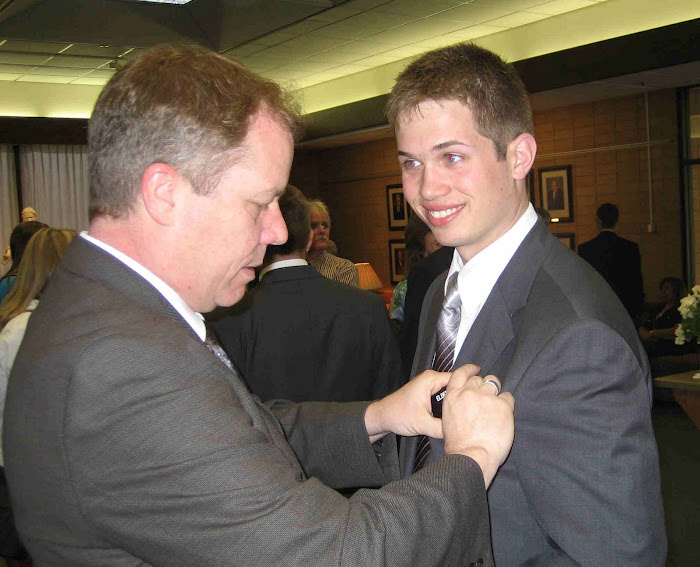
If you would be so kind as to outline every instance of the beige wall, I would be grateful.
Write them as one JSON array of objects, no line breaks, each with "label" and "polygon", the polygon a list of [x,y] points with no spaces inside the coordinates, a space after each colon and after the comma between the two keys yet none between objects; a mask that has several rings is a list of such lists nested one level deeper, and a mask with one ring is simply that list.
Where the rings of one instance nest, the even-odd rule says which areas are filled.
[{"label": "beige wall", "polygon": [[[656,301],[658,280],[667,275],[682,277],[681,212],[675,90],[665,90],[649,94],[651,152],[654,232],[647,232],[650,216],[647,164],[645,99],[643,95],[578,105],[535,113],[535,129],[539,156],[535,164],[535,201],[539,206],[538,168],[572,164],[574,222],[551,226],[554,233],[574,233],[576,245],[597,235],[595,213],[597,206],[606,201],[616,203],[620,209],[619,234],[640,244],[647,300]],[[341,255],[355,262],[370,261],[386,286],[390,284],[388,241],[403,238],[403,231],[389,231],[385,186],[401,182],[394,139],[384,139],[371,142],[318,151],[306,150],[297,153],[292,173],[292,182],[309,195],[319,195],[330,206],[333,217],[332,238],[338,242]],[[632,148],[606,149],[615,146],[635,144]]]}]

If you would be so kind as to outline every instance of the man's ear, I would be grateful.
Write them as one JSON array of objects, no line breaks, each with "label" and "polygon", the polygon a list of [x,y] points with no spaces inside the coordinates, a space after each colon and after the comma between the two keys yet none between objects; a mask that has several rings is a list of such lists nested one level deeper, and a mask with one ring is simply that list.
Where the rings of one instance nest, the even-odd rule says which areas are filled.
[{"label": "man's ear", "polygon": [[308,241],[306,245],[305,251],[308,253],[312,245],[314,232],[313,230],[310,230],[309,235]]},{"label": "man's ear", "polygon": [[153,163],[142,174],[141,189],[141,194],[145,209],[154,221],[162,225],[169,226],[174,220],[175,216],[176,192],[184,180],[172,166],[162,163]]},{"label": "man's ear", "polygon": [[511,167],[514,180],[515,179],[521,180],[525,178],[532,167],[534,163],[537,151],[536,141],[532,135],[527,133],[523,133],[517,137],[509,144],[507,157],[511,160]]}]

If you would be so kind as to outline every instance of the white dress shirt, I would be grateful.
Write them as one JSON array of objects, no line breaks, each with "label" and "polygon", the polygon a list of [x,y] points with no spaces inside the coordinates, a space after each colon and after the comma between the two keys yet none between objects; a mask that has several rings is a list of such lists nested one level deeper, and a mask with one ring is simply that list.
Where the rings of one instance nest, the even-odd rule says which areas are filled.
[{"label": "white dress shirt", "polygon": [[531,203],[527,209],[514,225],[502,236],[465,263],[456,248],[445,285],[453,273],[458,272],[458,287],[462,305],[460,323],[455,346],[455,358],[456,358],[474,322],[500,276],[522,242],[537,221],[537,214]]}]

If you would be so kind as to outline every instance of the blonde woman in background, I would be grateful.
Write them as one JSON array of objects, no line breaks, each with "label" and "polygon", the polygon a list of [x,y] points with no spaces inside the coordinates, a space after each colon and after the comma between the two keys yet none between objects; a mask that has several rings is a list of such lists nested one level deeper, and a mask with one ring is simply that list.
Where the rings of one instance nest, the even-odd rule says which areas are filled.
[{"label": "blonde woman in background", "polygon": [[[62,229],[42,228],[33,235],[26,246],[15,284],[0,305],[0,417],[4,411],[6,393],[9,374],[26,329],[29,317],[38,304],[39,297],[47,282],[60,262],[63,254],[76,231]],[[8,560],[7,565],[33,565],[18,536],[10,504],[4,472],[4,460],[0,446],[0,555]],[[0,419],[0,437],[2,434],[2,419]]]},{"label": "blonde woman in background", "polygon": [[[64,252],[74,235],[74,230],[43,228],[32,236],[24,253],[23,260],[18,271],[15,285],[0,305],[0,408],[4,406],[5,395],[9,373],[23,337],[29,317],[37,305],[42,291],[53,272],[60,262]],[[0,465],[3,464],[1,450],[0,452]]]}]

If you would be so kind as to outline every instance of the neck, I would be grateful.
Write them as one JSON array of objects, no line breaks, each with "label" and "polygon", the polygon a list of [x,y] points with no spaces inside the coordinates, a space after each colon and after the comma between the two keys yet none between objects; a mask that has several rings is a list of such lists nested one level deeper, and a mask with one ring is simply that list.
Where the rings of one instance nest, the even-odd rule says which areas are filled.
[{"label": "neck", "polygon": [[306,259],[310,262],[314,260],[321,255],[321,253],[325,250],[310,250],[306,255]]},{"label": "neck", "polygon": [[306,259],[306,255],[304,249],[299,251],[293,251],[288,254],[275,254],[268,257],[266,256],[265,260],[263,264],[263,268],[280,261],[295,259]]}]

